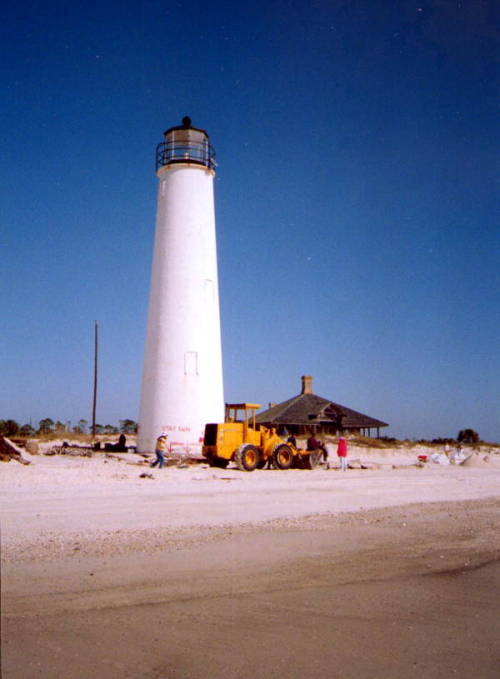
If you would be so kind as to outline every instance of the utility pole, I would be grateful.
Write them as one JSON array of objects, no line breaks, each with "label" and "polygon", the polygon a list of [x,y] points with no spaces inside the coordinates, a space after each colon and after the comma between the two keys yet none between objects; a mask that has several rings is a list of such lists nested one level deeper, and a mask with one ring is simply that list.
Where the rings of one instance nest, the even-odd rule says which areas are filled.
[{"label": "utility pole", "polygon": [[97,392],[97,378],[98,356],[98,324],[96,320],[95,325],[95,332],[94,355],[94,374],[93,397],[92,420],[92,436],[95,441],[96,434],[96,414]]}]

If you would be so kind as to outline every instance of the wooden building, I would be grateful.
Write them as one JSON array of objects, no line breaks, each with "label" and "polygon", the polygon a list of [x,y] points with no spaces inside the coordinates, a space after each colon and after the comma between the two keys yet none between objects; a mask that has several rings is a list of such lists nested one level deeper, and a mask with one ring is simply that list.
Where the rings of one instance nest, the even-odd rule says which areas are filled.
[{"label": "wooden building", "polygon": [[372,430],[376,430],[376,436],[380,437],[380,429],[389,425],[384,422],[341,405],[312,393],[312,376],[302,376],[302,389],[300,394],[279,404],[270,404],[268,409],[258,414],[255,421],[260,424],[277,427],[279,432],[287,432],[291,434],[304,434],[313,432],[320,434],[356,433],[368,436],[372,436]]}]

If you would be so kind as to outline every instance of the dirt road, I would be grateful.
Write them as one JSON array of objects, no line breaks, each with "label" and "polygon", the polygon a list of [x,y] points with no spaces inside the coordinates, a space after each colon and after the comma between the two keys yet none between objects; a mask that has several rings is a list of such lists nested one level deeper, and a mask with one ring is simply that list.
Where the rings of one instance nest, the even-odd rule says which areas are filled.
[{"label": "dirt road", "polygon": [[500,674],[498,623],[500,592],[499,500],[489,499],[374,509],[344,514],[274,521],[269,524],[191,528],[160,549],[149,549],[147,542],[127,553],[85,551],[75,546],[73,555],[35,561],[5,561],[2,573],[2,679],[82,679],[143,678],[174,679],[337,678],[341,679],[464,678],[496,679]]}]

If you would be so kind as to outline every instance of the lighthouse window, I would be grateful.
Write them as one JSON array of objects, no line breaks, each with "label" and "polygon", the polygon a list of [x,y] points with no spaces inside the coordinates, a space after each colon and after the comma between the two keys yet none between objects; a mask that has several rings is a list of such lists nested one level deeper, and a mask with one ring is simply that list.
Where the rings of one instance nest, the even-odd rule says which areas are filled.
[{"label": "lighthouse window", "polygon": [[198,375],[198,352],[190,351],[186,351],[184,357],[184,371],[185,375]]},{"label": "lighthouse window", "polygon": [[162,180],[161,183],[161,196],[164,196],[165,194],[165,184],[166,184],[165,180]]}]

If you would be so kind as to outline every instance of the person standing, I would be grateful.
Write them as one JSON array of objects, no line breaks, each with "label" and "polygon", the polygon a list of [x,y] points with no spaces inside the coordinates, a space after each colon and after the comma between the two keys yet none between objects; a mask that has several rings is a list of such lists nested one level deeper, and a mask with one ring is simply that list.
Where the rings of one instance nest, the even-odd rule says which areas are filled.
[{"label": "person standing", "polygon": [[156,467],[157,464],[161,470],[165,463],[164,455],[167,448],[168,440],[168,435],[162,434],[157,438],[155,451],[156,457],[155,462],[151,464],[151,467]]},{"label": "person standing", "polygon": [[347,445],[346,441],[344,437],[340,437],[338,442],[337,451],[337,455],[339,459],[341,466],[341,471],[346,471],[348,467],[347,460]]}]

